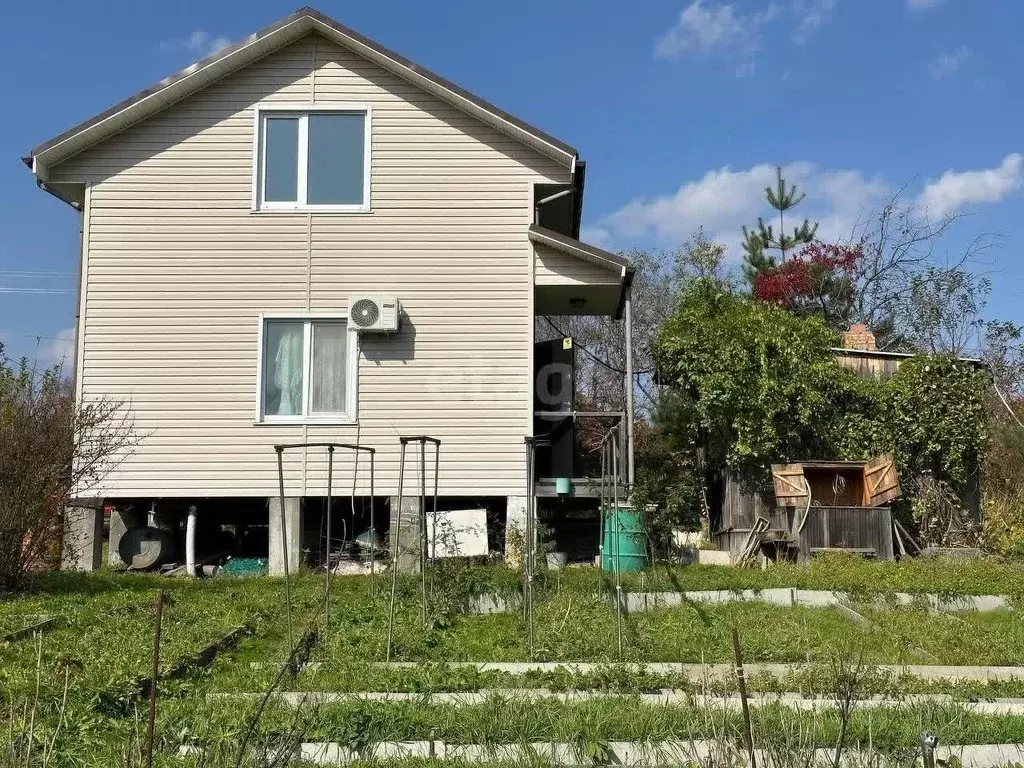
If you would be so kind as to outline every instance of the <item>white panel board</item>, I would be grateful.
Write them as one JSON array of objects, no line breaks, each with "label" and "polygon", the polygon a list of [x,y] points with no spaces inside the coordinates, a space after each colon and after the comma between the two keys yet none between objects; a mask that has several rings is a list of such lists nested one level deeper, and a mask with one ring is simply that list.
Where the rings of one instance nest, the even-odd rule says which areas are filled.
[{"label": "white panel board", "polygon": [[437,511],[437,534],[435,539],[433,514],[428,510],[427,519],[427,533],[431,557],[461,557],[484,556],[488,555],[488,545],[486,515],[486,509],[464,509],[464,510]]}]

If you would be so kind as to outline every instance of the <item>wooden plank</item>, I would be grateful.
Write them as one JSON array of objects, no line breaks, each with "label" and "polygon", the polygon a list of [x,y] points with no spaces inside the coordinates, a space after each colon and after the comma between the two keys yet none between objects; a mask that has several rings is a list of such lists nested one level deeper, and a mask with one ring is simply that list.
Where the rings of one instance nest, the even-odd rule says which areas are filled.
[{"label": "wooden plank", "polygon": [[805,504],[808,496],[808,490],[802,464],[773,464],[771,468],[774,488],[776,499],[779,506],[797,506]]},{"label": "wooden plank", "polygon": [[886,504],[900,496],[900,490],[899,481],[892,456],[883,455],[867,463],[864,468],[865,492],[864,505],[874,507]]}]

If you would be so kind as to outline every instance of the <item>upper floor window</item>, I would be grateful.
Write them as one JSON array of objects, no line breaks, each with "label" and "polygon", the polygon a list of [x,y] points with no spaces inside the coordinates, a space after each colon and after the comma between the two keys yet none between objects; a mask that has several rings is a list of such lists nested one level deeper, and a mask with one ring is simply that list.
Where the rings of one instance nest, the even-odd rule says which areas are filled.
[{"label": "upper floor window", "polygon": [[294,106],[258,105],[256,112],[256,137],[254,177],[254,210],[369,211],[370,109],[365,106],[341,105],[318,106],[309,110],[296,110]]}]

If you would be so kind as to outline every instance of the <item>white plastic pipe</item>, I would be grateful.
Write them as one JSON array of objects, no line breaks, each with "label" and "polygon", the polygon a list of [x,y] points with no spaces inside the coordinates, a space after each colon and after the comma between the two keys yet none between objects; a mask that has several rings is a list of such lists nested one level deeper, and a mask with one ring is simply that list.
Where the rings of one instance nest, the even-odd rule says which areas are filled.
[{"label": "white plastic pipe", "polygon": [[188,509],[186,525],[185,556],[186,554],[186,574],[191,577],[196,577],[195,535],[196,531],[197,505],[191,505]]}]

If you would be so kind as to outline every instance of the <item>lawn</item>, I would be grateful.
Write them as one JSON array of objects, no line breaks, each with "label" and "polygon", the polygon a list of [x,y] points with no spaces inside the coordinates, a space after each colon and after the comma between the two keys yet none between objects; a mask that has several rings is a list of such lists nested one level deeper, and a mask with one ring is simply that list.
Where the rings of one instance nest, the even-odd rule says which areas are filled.
[{"label": "lawn", "polygon": [[[805,566],[781,566],[762,571],[712,567],[658,568],[622,579],[626,589],[651,591],[793,587],[848,591],[870,625],[857,624],[831,608],[780,607],[762,603],[689,604],[618,616],[607,596],[612,580],[593,568],[540,573],[537,578],[534,659],[603,663],[589,673],[561,670],[515,675],[445,667],[444,661],[512,661],[530,658],[527,628],[521,612],[470,616],[464,610],[470,595],[521,596],[520,574],[503,568],[446,564],[430,574],[426,622],[421,615],[419,578],[405,575],[398,580],[392,659],[418,663],[401,669],[372,665],[387,656],[390,578],[340,577],[333,581],[329,620],[323,621],[323,578],[307,573],[292,579],[295,637],[315,625],[319,639],[310,652],[317,665],[278,682],[279,690],[336,691],[470,691],[509,687],[637,693],[664,688],[704,692],[729,692],[728,681],[707,687],[670,673],[652,674],[631,664],[650,661],[730,663],[732,627],[739,629],[747,662],[798,662],[806,666],[781,679],[753,674],[752,691],[835,692],[844,666],[860,658],[866,663],[1024,664],[1024,623],[1015,610],[988,614],[933,614],[921,609],[879,610],[875,600],[891,591],[1022,596],[1022,568],[992,561],[871,563],[849,558],[832,558]],[[25,740],[16,734],[31,727],[36,744],[51,744],[61,766],[133,765],[145,727],[144,680],[150,675],[156,591],[167,590],[160,668],[181,673],[161,685],[158,711],[159,765],[183,764],[174,754],[181,744],[206,744],[223,757],[207,760],[206,766],[230,765],[257,702],[250,698],[209,703],[208,692],[258,693],[270,687],[289,652],[283,580],[258,578],[193,581],[102,573],[38,575],[24,594],[0,600],[0,633],[46,618],[57,617],[60,625],[40,636],[0,645],[0,704],[7,723],[0,740]],[[460,743],[550,740],[592,744],[613,740],[681,739],[738,734],[738,714],[686,706],[657,706],[630,699],[577,702],[493,699],[463,707],[424,702],[340,702],[295,712],[272,701],[250,736],[260,745],[280,744],[290,736],[360,745],[379,739],[432,739]],[[939,727],[945,742],[1024,741],[1021,717],[976,715],[950,705],[907,704],[895,712],[858,713],[850,723],[850,738],[893,749],[911,745],[921,727]],[[868,668],[859,682],[858,694],[951,693],[958,699],[1024,695],[1024,683],[964,684],[926,682]],[[801,714],[769,707],[754,713],[757,733],[814,733],[814,743],[829,743],[838,727],[833,713]],[[178,669],[180,663],[240,625],[249,633],[206,668]]]}]

